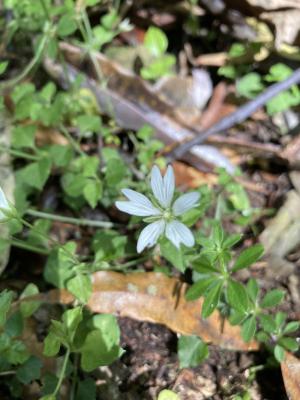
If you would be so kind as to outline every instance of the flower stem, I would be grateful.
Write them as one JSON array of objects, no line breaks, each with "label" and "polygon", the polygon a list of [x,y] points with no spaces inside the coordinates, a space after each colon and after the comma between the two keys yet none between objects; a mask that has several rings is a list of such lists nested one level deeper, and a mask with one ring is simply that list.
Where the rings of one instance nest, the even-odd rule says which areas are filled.
[{"label": "flower stem", "polygon": [[101,228],[111,228],[115,225],[111,222],[107,221],[101,221],[86,219],[82,219],[70,217],[54,214],[38,211],[31,209],[30,209],[25,212],[29,215],[40,218],[56,221],[63,222],[75,225],[80,225]]},{"label": "flower stem", "polygon": [[54,392],[53,391],[53,396],[55,396],[57,395],[59,391],[65,375],[67,365],[70,355],[70,350],[68,347],[67,349],[63,363],[60,373],[59,379],[57,383],[57,385]]},{"label": "flower stem", "polygon": [[85,152],[83,151],[77,141],[73,138],[69,132],[65,127],[65,126],[61,124],[60,126],[59,124],[59,128],[63,134],[68,140],[73,147],[76,152],[82,156],[86,156]]},{"label": "flower stem", "polygon": [[15,238],[10,239],[12,240],[6,240],[11,243],[12,246],[30,251],[36,253],[44,255],[49,255],[49,250],[40,248],[36,246],[34,246],[23,241]]},{"label": "flower stem", "polygon": [[40,157],[38,156],[32,155],[28,153],[18,150],[12,149],[8,147],[4,146],[0,146],[0,152],[7,152],[13,156],[25,159],[32,161],[39,161],[40,159]]},{"label": "flower stem", "polygon": [[80,261],[76,255],[75,255],[60,244],[59,242],[52,238],[48,236],[43,232],[42,232],[33,225],[22,218],[20,216],[18,219],[23,225],[27,227],[31,230],[35,232],[42,237],[49,241],[55,246],[59,247],[61,249],[72,259],[75,264],[80,264]]}]

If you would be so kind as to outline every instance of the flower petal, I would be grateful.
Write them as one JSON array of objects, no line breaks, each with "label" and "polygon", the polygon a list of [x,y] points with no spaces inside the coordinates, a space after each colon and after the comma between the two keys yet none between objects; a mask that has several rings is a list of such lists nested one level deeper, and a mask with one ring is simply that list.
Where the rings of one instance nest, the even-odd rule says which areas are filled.
[{"label": "flower petal", "polygon": [[133,203],[137,205],[148,210],[152,210],[152,214],[150,215],[160,215],[161,211],[155,207],[149,199],[144,195],[140,193],[130,189],[123,189],[122,191],[125,196]]},{"label": "flower petal", "polygon": [[122,192],[130,201],[117,201],[115,204],[117,208],[124,212],[128,213],[132,215],[141,216],[154,216],[162,214],[152,203],[147,197],[142,194],[130,189],[123,189]]},{"label": "flower petal", "polygon": [[142,230],[137,243],[137,253],[141,253],[147,246],[148,248],[154,246],[157,241],[159,237],[163,232],[165,228],[165,221],[163,220],[159,220],[148,225]]},{"label": "flower petal", "polygon": [[173,168],[170,164],[167,168],[167,170],[165,175],[163,179],[164,191],[165,206],[169,206],[172,200],[174,194],[175,184],[175,180]]},{"label": "flower petal", "polygon": [[165,207],[165,206],[164,185],[163,180],[161,173],[159,169],[155,164],[152,168],[151,173],[151,186],[153,193],[155,197],[162,206]]},{"label": "flower petal", "polygon": [[181,215],[192,208],[196,206],[200,198],[200,194],[197,192],[192,192],[181,195],[174,203],[172,209],[175,216]]},{"label": "flower petal", "polygon": [[194,245],[195,241],[194,237],[192,233],[189,228],[188,228],[182,223],[176,220],[167,223],[166,228],[166,237],[178,248],[180,247],[180,243],[184,243],[187,247],[191,247]]},{"label": "flower petal", "polygon": [[114,203],[116,204],[115,205],[118,209],[131,215],[139,216],[143,217],[148,216],[159,215],[160,212],[153,206],[148,208],[139,204],[131,202],[132,201],[118,201]]},{"label": "flower petal", "polygon": [[6,197],[3,191],[0,186],[0,222],[5,219],[6,219],[6,215],[1,211],[1,209],[9,211],[10,210],[10,206]]}]

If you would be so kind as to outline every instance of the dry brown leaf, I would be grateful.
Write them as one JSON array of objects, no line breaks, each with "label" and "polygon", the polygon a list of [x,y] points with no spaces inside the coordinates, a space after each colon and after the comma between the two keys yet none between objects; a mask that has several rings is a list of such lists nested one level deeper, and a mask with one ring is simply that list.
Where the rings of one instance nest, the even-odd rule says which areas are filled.
[{"label": "dry brown leaf", "polygon": [[[87,306],[95,313],[111,313],[123,317],[128,317],[138,320],[161,324],[180,334],[200,336],[203,340],[225,348],[240,351],[258,350],[258,344],[254,342],[246,343],[241,339],[239,327],[234,327],[222,319],[219,313],[215,311],[210,317],[204,320],[200,317],[203,300],[199,299],[195,301],[187,302],[185,298],[186,285],[175,278],[171,278],[161,273],[146,273],[142,272],[127,274],[112,272],[101,271],[93,274],[93,293]],[[43,298],[49,302],[61,302],[69,305],[74,299],[72,295],[66,291],[52,290]]]},{"label": "dry brown leaf", "polygon": [[[173,107],[158,97],[151,86],[140,78],[106,57],[102,53],[93,54],[93,63],[79,47],[73,46],[67,43],[60,43],[60,48],[65,58],[68,63],[66,67],[69,75],[69,81],[74,81],[79,74],[84,75],[81,85],[91,91],[97,99],[101,111],[113,117],[119,125],[127,129],[137,130],[146,124],[151,125],[159,138],[167,145],[180,142],[194,136],[198,132],[184,120],[180,119],[180,113],[176,113]],[[233,173],[234,167],[227,157],[213,146],[201,145],[193,147],[185,157],[190,164],[202,169],[207,165],[227,168],[228,172]],[[60,64],[53,63],[50,59],[46,59],[44,63],[46,70],[64,87],[68,85],[63,68]],[[94,72],[98,69],[98,74]]]},{"label": "dry brown leaf", "polygon": [[69,141],[59,132],[56,129],[39,126],[38,125],[35,138],[38,146],[42,146],[50,144],[67,145],[69,144]]},{"label": "dry brown leaf", "polygon": [[206,184],[211,187],[217,183],[218,179],[216,174],[202,172],[191,166],[185,165],[187,164],[180,162],[176,161],[172,163],[174,170],[176,178],[176,182],[178,186],[179,186],[184,190],[187,188],[199,188],[199,186]]},{"label": "dry brown leaf", "polygon": [[286,353],[285,359],[281,364],[281,369],[285,387],[289,400],[300,400],[300,360],[294,356],[290,353]]}]

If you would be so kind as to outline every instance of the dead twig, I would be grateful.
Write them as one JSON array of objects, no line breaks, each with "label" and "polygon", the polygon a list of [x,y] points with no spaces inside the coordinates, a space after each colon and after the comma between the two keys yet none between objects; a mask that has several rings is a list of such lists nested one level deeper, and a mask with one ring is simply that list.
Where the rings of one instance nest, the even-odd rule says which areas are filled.
[{"label": "dead twig", "polygon": [[169,161],[182,158],[182,156],[194,146],[204,142],[210,135],[219,133],[219,132],[227,130],[231,128],[235,125],[243,122],[256,111],[267,103],[271,99],[283,91],[300,82],[300,68],[298,68],[292,75],[285,80],[272,85],[254,99],[241,106],[234,112],[226,116],[209,128],[199,133],[200,134],[187,142],[180,145],[168,155]]}]

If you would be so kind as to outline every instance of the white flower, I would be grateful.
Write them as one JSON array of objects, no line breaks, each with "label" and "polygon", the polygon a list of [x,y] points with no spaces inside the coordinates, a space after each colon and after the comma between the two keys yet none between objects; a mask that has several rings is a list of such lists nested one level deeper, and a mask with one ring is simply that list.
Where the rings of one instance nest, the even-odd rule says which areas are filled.
[{"label": "white flower", "polygon": [[3,191],[0,186],[0,223],[6,221],[8,216],[8,212],[12,211],[11,210],[11,207]]},{"label": "white flower", "polygon": [[160,236],[163,234],[179,249],[181,242],[188,247],[192,247],[195,242],[192,232],[182,223],[175,218],[198,205],[200,195],[198,192],[191,192],[183,195],[173,202],[175,186],[175,180],[173,168],[169,165],[163,178],[158,167],[154,165],[151,172],[151,186],[154,197],[158,201],[156,206],[147,197],[142,194],[130,189],[123,189],[122,191],[129,201],[117,201],[116,206],[119,210],[135,216],[150,217],[152,222],[143,229],[138,239],[137,248],[138,253],[142,252],[146,247],[150,248],[156,244]]}]

